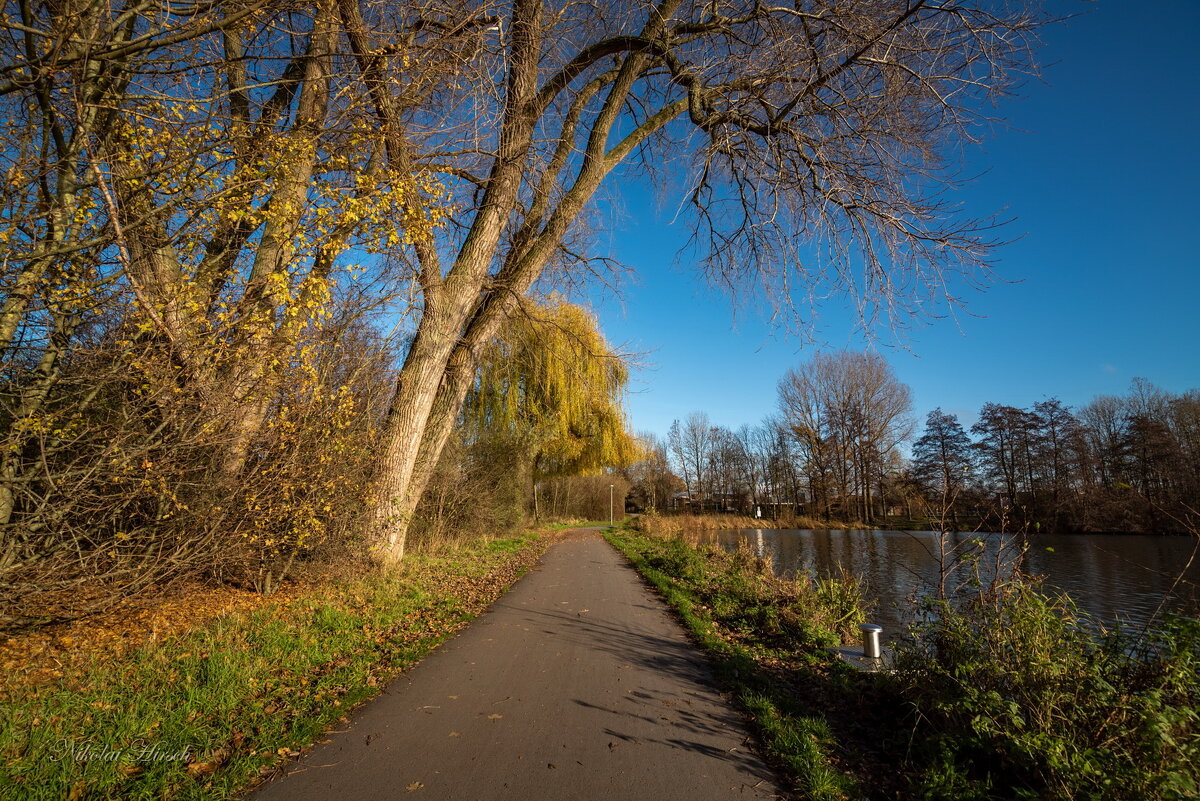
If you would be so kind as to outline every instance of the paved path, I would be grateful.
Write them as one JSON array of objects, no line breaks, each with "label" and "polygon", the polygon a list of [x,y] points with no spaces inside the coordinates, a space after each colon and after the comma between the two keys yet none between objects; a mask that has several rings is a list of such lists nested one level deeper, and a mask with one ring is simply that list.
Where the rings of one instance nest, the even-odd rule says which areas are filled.
[{"label": "paved path", "polygon": [[258,801],[393,799],[475,801],[518,799],[533,801],[660,801],[718,799],[774,799],[777,794],[774,774],[751,750],[741,717],[717,691],[706,661],[659,600],[613,548],[592,531],[578,534],[552,547],[539,564],[472,625],[403,675],[350,719],[351,723],[289,768],[291,774],[265,786],[253,797]]}]

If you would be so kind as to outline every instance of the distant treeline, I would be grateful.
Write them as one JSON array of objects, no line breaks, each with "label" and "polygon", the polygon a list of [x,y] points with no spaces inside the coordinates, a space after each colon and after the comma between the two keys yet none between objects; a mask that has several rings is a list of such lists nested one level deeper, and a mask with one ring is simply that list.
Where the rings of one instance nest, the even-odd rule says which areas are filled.
[{"label": "distant treeline", "polygon": [[[758,425],[732,430],[712,423],[702,411],[674,423],[666,439],[646,435],[652,457],[631,470],[634,502],[645,508],[749,513],[772,517],[802,514],[832,520],[1014,530],[1133,532],[1192,532],[1200,502],[1200,390],[1171,395],[1139,377],[1124,396],[1100,396],[1077,410],[1052,397],[1026,408],[987,402],[968,431],[954,415],[935,408],[919,428],[912,414],[910,392],[879,355],[842,352],[821,355],[785,376],[779,384],[779,412]],[[910,444],[911,459],[904,456],[904,444]]]}]

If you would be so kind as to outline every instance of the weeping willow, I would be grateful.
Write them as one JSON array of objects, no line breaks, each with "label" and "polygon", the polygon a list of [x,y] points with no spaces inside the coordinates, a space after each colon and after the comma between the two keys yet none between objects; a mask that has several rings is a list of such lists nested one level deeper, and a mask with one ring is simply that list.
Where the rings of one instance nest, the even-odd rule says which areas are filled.
[{"label": "weeping willow", "polygon": [[625,466],[637,460],[640,451],[636,439],[629,433],[623,407],[623,395],[630,376],[627,361],[608,345],[593,315],[576,305],[554,298],[510,319],[483,359],[474,387],[467,400],[463,416],[469,441],[507,441],[531,471],[534,482],[546,478],[594,474],[607,467]]}]

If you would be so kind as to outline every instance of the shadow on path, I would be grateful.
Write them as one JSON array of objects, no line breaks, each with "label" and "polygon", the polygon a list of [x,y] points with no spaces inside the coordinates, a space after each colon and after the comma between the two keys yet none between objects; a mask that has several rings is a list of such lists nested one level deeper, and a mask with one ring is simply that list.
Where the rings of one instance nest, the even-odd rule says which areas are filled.
[{"label": "shadow on path", "polygon": [[382,697],[361,708],[349,723],[253,796],[258,801],[321,799],[512,799],[699,800],[713,798],[771,799],[778,796],[774,774],[752,751],[742,719],[717,690],[708,664],[658,598],[650,592],[614,549],[593,533],[573,536],[549,549],[542,562],[471,626],[387,688]]}]

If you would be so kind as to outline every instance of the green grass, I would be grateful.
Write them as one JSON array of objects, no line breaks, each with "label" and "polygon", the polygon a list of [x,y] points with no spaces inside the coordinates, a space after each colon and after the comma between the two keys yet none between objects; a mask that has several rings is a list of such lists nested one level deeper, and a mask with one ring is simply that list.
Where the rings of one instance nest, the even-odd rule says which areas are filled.
[{"label": "green grass", "polygon": [[[45,798],[215,799],[233,796],[286,757],[307,746],[357,704],[377,694],[388,680],[426,654],[482,609],[496,592],[520,573],[538,550],[535,537],[527,535],[461,550],[449,556],[411,556],[399,577],[376,576],[340,584],[286,603],[273,604],[248,615],[229,615],[165,643],[146,645],[117,660],[95,661],[59,681],[4,694],[0,704],[0,797]],[[489,585],[482,579],[498,569],[503,577]]]},{"label": "green grass", "polygon": [[[835,608],[823,615],[811,605],[820,601],[817,590],[802,583],[786,583],[764,577],[746,558],[723,557],[715,550],[703,551],[676,540],[653,537],[625,529],[606,535],[672,606],[697,642],[709,652],[719,677],[754,720],[769,752],[787,768],[801,797],[821,801],[861,796],[857,778],[837,765],[835,736],[824,713],[789,689],[781,677],[805,679],[848,670],[825,647],[837,641],[837,632],[821,623],[836,620]],[[798,613],[814,613],[819,621],[788,619]],[[790,664],[781,671],[780,661]]]}]

